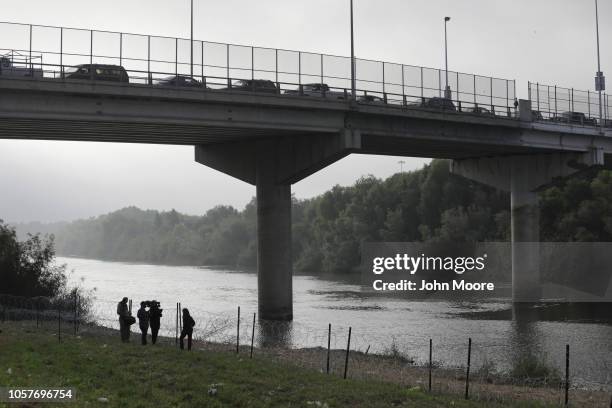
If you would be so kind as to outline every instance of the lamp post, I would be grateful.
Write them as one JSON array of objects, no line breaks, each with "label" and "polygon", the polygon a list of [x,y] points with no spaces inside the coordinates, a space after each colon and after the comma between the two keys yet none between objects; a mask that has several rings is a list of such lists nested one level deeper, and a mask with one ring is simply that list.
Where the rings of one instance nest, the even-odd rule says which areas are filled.
[{"label": "lamp post", "polygon": [[191,0],[191,19],[190,24],[191,28],[190,41],[190,77],[193,78],[193,0]]},{"label": "lamp post", "polygon": [[598,21],[598,2],[599,1],[595,0],[596,27],[597,53],[597,72],[595,78],[595,88],[599,95],[599,119],[601,131],[603,132],[604,123],[603,122],[602,96],[602,93],[605,89],[605,77],[601,71],[600,60],[599,32]]},{"label": "lamp post", "polygon": [[405,161],[404,160],[400,160],[399,162],[398,160],[398,164],[400,164],[400,173],[403,173],[403,166],[405,163]]},{"label": "lamp post", "polygon": [[448,75],[448,56],[447,35],[447,22],[451,20],[448,16],[444,18],[444,24],[445,46],[445,67],[446,85],[445,89],[444,96],[447,99],[451,99],[451,90],[449,86]]},{"label": "lamp post", "polygon": [[353,11],[353,0],[350,0],[350,25],[351,47],[351,97],[354,101],[356,98],[356,90],[355,67],[354,43]]}]

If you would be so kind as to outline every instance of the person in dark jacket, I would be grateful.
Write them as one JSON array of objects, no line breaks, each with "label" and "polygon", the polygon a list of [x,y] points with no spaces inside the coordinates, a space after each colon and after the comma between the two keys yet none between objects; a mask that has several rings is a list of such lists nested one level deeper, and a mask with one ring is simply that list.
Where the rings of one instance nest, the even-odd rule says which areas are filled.
[{"label": "person in dark jacket", "polygon": [[149,310],[149,319],[151,331],[152,340],[152,344],[156,344],[158,334],[160,327],[160,319],[162,316],[162,310],[159,304],[156,300],[151,301],[151,306]]},{"label": "person in dark jacket", "polygon": [[180,336],[180,348],[184,350],[184,344],[183,340],[186,335],[188,339],[188,350],[191,350],[192,345],[192,341],[193,327],[195,326],[195,322],[189,313],[188,309],[184,307],[183,312],[183,316],[182,323],[183,321],[182,330]]},{"label": "person in dark jacket", "polygon": [[122,342],[129,342],[130,334],[130,324],[128,320],[131,316],[128,307],[128,298],[124,297],[117,305],[117,313],[119,321],[121,337]]},{"label": "person in dark jacket", "polygon": [[145,301],[140,303],[140,308],[137,313],[137,315],[141,332],[141,344],[146,346],[147,342],[147,336],[149,325],[149,313],[146,309],[146,305]]}]

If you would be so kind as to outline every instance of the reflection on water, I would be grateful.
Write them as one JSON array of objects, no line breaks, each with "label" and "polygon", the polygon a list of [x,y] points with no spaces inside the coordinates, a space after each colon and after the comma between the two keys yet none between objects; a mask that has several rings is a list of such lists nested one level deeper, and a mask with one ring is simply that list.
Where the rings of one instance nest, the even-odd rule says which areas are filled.
[{"label": "reflection on water", "polygon": [[[352,327],[351,350],[382,353],[394,342],[400,351],[419,362],[427,361],[429,349],[429,338],[433,339],[435,360],[447,365],[459,366],[465,364],[468,336],[473,340],[472,361],[475,368],[484,362],[493,363],[497,369],[507,370],[520,355],[542,355],[560,371],[564,370],[565,344],[571,344],[572,384],[612,390],[612,309],[607,305],[542,305],[517,314],[506,300],[475,302],[410,301],[397,297],[374,296],[361,292],[358,284],[307,276],[294,276],[294,321],[280,323],[258,322],[256,329],[256,346],[327,347],[328,323],[332,325],[331,348],[345,349],[348,326]],[[197,323],[195,335],[208,340],[236,342],[236,309],[239,305],[244,314],[240,324],[240,344],[250,344],[252,329],[252,313],[257,311],[257,278],[255,273],[206,268],[129,264],[70,258],[59,258],[75,271],[71,279],[79,282],[85,288],[95,289],[94,313],[98,322],[112,327],[117,324],[115,312],[117,302],[125,295],[136,301],[155,298],[165,307],[161,334],[174,336],[174,317],[172,309],[177,301],[189,309]]]}]

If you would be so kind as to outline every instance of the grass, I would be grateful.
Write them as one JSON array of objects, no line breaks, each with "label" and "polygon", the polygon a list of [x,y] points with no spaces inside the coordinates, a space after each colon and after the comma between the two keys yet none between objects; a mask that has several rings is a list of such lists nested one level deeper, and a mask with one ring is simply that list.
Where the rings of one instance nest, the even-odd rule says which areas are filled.
[{"label": "grass", "polygon": [[[24,323],[0,323],[0,386],[17,387],[71,387],[76,389],[78,402],[73,406],[84,407],[285,407],[461,407],[467,408],[502,407],[545,407],[537,402],[509,402],[505,403],[466,401],[457,396],[431,395],[416,388],[407,388],[394,383],[348,379],[322,374],[317,371],[272,361],[259,356],[249,360],[248,355],[200,350],[189,352],[165,345],[140,347],[134,335],[130,344],[122,344],[116,336],[64,336],[60,344],[54,332],[38,329]],[[11,404],[10,407],[55,406],[51,403],[31,404],[20,405]],[[218,390],[215,396],[208,395],[211,388]],[[108,402],[100,402],[98,398],[106,398]],[[55,404],[64,407],[72,405]]]}]

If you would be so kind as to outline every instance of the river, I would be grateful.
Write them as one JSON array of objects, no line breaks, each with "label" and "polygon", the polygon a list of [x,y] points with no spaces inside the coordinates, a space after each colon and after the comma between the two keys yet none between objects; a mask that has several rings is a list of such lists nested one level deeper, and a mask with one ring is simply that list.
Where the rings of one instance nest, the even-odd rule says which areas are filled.
[{"label": "river", "polygon": [[[534,321],[518,322],[511,318],[509,302],[500,300],[474,303],[457,303],[434,301],[409,301],[395,297],[374,296],[362,292],[360,286],[339,280],[312,276],[295,276],[293,281],[294,295],[294,322],[282,325],[258,322],[255,341],[258,347],[273,343],[293,347],[327,346],[328,323],[332,324],[332,348],[345,348],[348,326],[352,327],[351,349],[379,353],[388,352],[392,346],[418,362],[425,362],[428,355],[429,339],[433,339],[434,360],[446,366],[465,366],[468,338],[473,341],[472,360],[475,368],[484,363],[494,364],[497,369],[506,370],[521,355],[540,355],[563,373],[565,365],[565,345],[570,344],[572,384],[579,387],[612,390],[612,320],[606,311],[603,316],[588,313],[584,316],[573,314],[571,320],[562,313],[547,313]],[[203,267],[150,265],[58,257],[58,262],[67,264],[71,272],[68,280],[93,293],[92,315],[98,324],[111,327],[118,327],[115,311],[117,303],[124,295],[134,300],[134,314],[141,300],[159,300],[164,310],[161,332],[174,337],[176,302],[189,309],[197,323],[194,337],[220,341],[234,341],[236,334],[237,307],[241,308],[241,342],[250,342],[253,313],[257,311],[257,278],[255,272]]]}]

